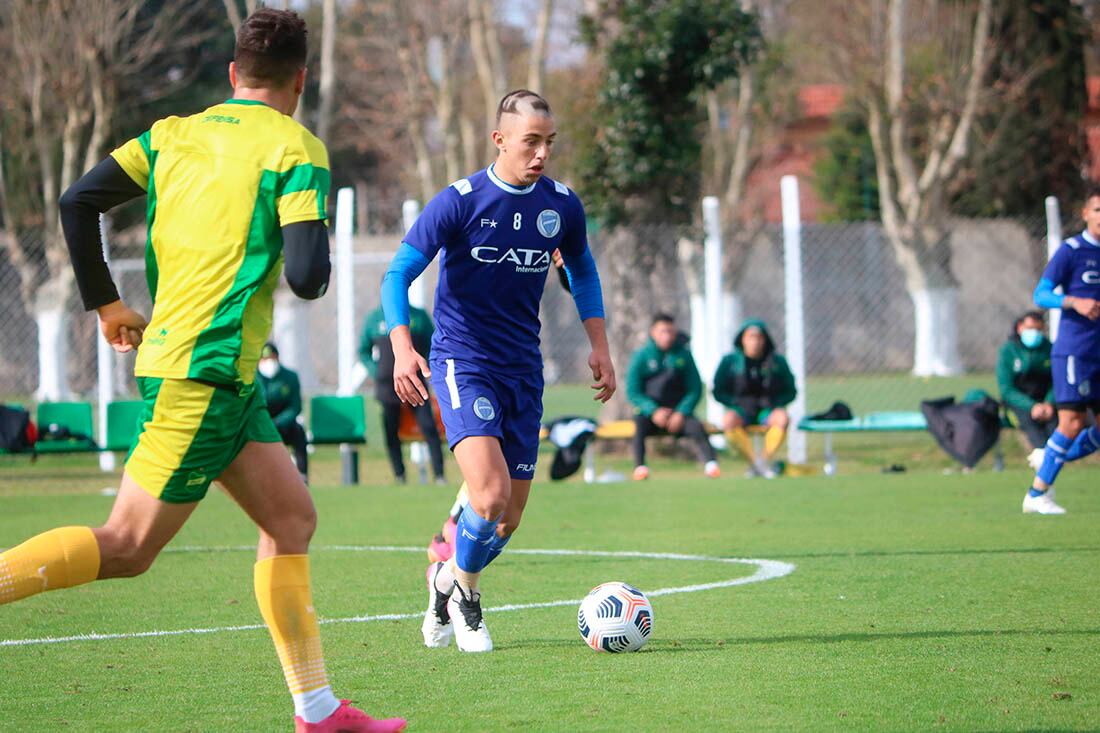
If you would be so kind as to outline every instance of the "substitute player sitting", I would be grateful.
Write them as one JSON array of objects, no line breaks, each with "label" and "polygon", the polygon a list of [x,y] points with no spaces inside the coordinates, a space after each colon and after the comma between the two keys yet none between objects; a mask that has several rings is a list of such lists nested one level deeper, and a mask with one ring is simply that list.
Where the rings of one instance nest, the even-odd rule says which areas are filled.
[{"label": "substitute player sitting", "polygon": [[[261,351],[272,325],[273,294],[285,261],[286,279],[297,296],[314,299],[325,293],[330,271],[325,205],[329,189],[328,157],[324,145],[291,117],[304,87],[307,44],[305,23],[294,13],[261,8],[241,25],[229,74],[234,98],[190,117],[168,117],[113,152],[69,189],[60,201],[63,227],[84,306],[98,311],[104,336],[118,352],[139,348],[134,372],[145,403],[141,431],[133,445],[111,515],[101,528],[67,527],[48,531],[0,555],[0,604],[101,579],[136,576],[147,570],[217,479],[261,530],[253,579],[258,606],[274,641],[294,703],[296,731],[403,731],[403,719],[375,720],[335,697],[327,681],[316,613],[311,596],[308,547],[317,519],[308,490],[287,454],[254,380]],[[122,302],[103,258],[99,232],[99,212],[147,194],[147,277],[154,304],[150,323]],[[247,709],[240,709],[240,728],[251,728]]]},{"label": "substitute player sitting", "polygon": [[[508,93],[498,105],[497,128],[491,135],[499,154],[490,167],[457,181],[433,198],[406,236],[383,280],[382,299],[395,355],[394,388],[402,400],[418,406],[429,397],[418,375],[430,376],[439,401],[448,441],[468,487],[469,503],[458,519],[454,556],[448,563],[438,563],[429,575],[429,606],[422,626],[426,646],[447,647],[453,635],[461,651],[489,651],[493,646],[482,616],[479,578],[483,569],[501,553],[519,523],[528,498],[537,460],[543,389],[539,305],[554,249],[559,247],[569,274],[573,296],[592,348],[589,360],[597,400],[607,402],[617,387],[605,335],[601,287],[587,242],[584,211],[578,198],[567,186],[542,176],[556,136],[553,116],[546,100],[531,91],[521,90]],[[434,309],[436,328],[431,347],[431,366],[414,350],[409,332],[408,287],[441,249],[443,253]]]},{"label": "substitute player sitting", "polygon": [[[1082,213],[1086,228],[1079,234],[1066,240],[1050,260],[1034,293],[1035,304],[1043,308],[1059,308],[1063,312],[1051,355],[1051,366],[1058,417],[1058,427],[1047,441],[1042,462],[1031,487],[1023,501],[1023,513],[1064,514],[1066,510],[1055,502],[1053,485],[1064,463],[1077,460],[1095,452],[1100,445],[1100,430],[1094,425],[1085,430],[1088,409],[1096,415],[1100,407],[1100,187],[1088,190]],[[1064,294],[1055,294],[1054,289],[1061,286]]]}]

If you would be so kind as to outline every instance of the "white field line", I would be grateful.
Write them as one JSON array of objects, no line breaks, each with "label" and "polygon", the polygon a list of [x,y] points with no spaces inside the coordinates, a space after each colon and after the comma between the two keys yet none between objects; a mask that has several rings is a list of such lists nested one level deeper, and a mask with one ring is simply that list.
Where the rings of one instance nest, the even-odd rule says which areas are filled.
[{"label": "white field line", "polygon": [[[766,559],[730,558],[673,553],[659,553],[632,551],[599,551],[514,548],[507,552],[511,555],[605,557],[609,558],[642,559],[752,565],[757,568],[752,575],[708,583],[663,588],[646,591],[646,595],[650,597],[697,592],[765,581],[789,575],[796,567],[790,563]],[[265,629],[263,624],[116,633],[91,633],[66,636],[0,640],[0,647],[15,647],[88,641],[101,641],[223,633]],[[411,613],[372,614],[320,620],[321,624],[362,623],[376,621],[420,619],[423,615],[423,610]],[[424,547],[340,545],[313,547],[314,552],[401,552],[424,553]],[[485,609],[485,613],[494,613],[578,605],[582,599],[569,599],[553,601],[503,605]],[[164,549],[166,553],[237,552],[255,552],[255,546],[181,546]]]}]

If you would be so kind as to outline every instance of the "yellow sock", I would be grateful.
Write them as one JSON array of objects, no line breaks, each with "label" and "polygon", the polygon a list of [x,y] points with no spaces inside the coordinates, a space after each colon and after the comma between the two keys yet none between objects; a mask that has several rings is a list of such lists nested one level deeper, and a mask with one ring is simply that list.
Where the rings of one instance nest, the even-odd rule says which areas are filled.
[{"label": "yellow sock", "polygon": [[765,434],[764,444],[765,459],[770,460],[778,451],[784,442],[786,435],[786,430],[778,427],[769,427]]},{"label": "yellow sock", "polygon": [[297,698],[302,695],[328,686],[321,645],[318,621],[311,598],[309,560],[307,555],[278,555],[257,562],[254,569],[255,594],[263,618],[272,636],[290,692]]},{"label": "yellow sock", "polygon": [[751,463],[755,463],[755,457],[752,440],[745,429],[740,427],[729,430],[725,433],[728,442],[730,443]]},{"label": "yellow sock", "polygon": [[92,530],[87,527],[64,527],[54,529],[34,537],[0,555],[0,604],[13,602],[42,592],[81,585],[95,580],[99,572],[100,556],[98,544]]}]

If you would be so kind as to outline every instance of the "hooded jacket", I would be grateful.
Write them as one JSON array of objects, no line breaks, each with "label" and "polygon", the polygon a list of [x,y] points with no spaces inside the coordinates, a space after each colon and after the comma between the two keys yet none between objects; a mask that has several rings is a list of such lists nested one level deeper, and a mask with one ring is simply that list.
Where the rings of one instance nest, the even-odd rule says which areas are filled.
[{"label": "hooded jacket", "polygon": [[746,320],[734,339],[734,351],[723,357],[715,373],[713,385],[713,397],[728,408],[737,405],[738,400],[746,396],[748,360],[743,351],[743,337],[746,330],[752,327],[759,328],[763,333],[765,341],[765,351],[760,363],[761,376],[765,392],[771,407],[782,407],[792,402],[797,394],[794,377],[785,358],[776,352],[775,344],[763,321],[756,319]]},{"label": "hooded jacket", "polygon": [[1018,334],[1013,330],[1009,339],[1000,349],[996,372],[999,390],[1003,401],[1006,405],[1027,412],[1038,402],[1054,403],[1053,382],[1051,371],[1051,359],[1052,343],[1045,337],[1034,349],[1024,346]]},{"label": "hooded jacket", "polygon": [[627,374],[627,397],[639,413],[649,417],[660,407],[667,407],[685,415],[692,415],[702,395],[702,381],[690,351],[687,347],[690,338],[681,332],[669,350],[662,352],[651,338],[632,356]]},{"label": "hooded jacket", "polygon": [[[384,317],[383,309],[379,307],[370,313],[364,324],[359,346],[359,359],[375,382],[375,397],[381,402],[393,404],[401,404],[393,386],[393,374],[395,359]],[[430,355],[431,340],[434,332],[434,326],[428,313],[420,308],[410,305],[410,334],[414,349],[427,360]]]}]

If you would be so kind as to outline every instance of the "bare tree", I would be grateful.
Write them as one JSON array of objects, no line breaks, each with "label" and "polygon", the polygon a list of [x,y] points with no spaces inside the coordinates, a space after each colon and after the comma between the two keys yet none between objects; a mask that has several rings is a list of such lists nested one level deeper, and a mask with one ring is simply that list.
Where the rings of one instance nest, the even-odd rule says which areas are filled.
[{"label": "bare tree", "polygon": [[322,9],[323,14],[322,29],[318,114],[316,133],[321,140],[328,140],[331,128],[335,89],[335,53],[337,30],[337,0],[323,0]]},{"label": "bare tree", "polygon": [[545,82],[546,56],[549,32],[554,11],[554,0],[541,0],[536,24],[535,33],[529,54],[527,80],[527,88],[540,94],[544,92]]},{"label": "bare tree", "polygon": [[952,272],[947,228],[946,186],[967,156],[973,121],[990,60],[989,41],[993,0],[980,0],[974,19],[969,56],[957,71],[946,67],[940,72],[952,82],[933,106],[924,149],[919,152],[912,140],[914,106],[906,97],[906,51],[912,35],[906,33],[907,0],[889,0],[884,34],[875,39],[884,44],[885,56],[881,94],[874,95],[867,106],[869,127],[875,156],[883,227],[904,271],[915,311],[916,340],[913,372],[918,375],[949,375],[962,371],[957,342],[957,283]]},{"label": "bare tree", "polygon": [[[235,33],[245,18],[256,10],[257,4],[257,0],[244,0],[244,13],[242,14],[239,0],[222,0],[226,9],[228,19]],[[287,6],[284,1],[284,8]]]},{"label": "bare tree", "polygon": [[[167,51],[195,43],[205,34],[186,31],[189,20],[197,11],[195,4],[179,0],[167,3],[162,12],[151,18],[141,16],[142,0],[13,0],[0,5],[0,25],[10,31],[3,37],[15,65],[7,72],[20,82],[12,88],[11,119],[22,121],[31,152],[24,157],[33,167],[33,179],[23,182],[39,192],[22,215],[13,213],[7,185],[0,187],[0,211],[9,234],[3,239],[10,259],[18,273],[24,302],[37,321],[40,365],[39,395],[56,398],[67,393],[65,348],[68,340],[67,305],[72,294],[72,274],[59,223],[58,202],[61,193],[104,154],[122,86]],[[13,157],[10,146],[0,146],[0,169]]]}]

